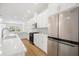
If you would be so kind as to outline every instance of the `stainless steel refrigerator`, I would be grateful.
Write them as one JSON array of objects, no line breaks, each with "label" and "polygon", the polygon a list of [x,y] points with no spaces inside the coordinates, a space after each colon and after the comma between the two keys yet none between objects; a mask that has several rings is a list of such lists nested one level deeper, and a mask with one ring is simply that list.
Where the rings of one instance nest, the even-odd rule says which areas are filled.
[{"label": "stainless steel refrigerator", "polygon": [[48,34],[49,32],[48,36],[49,34],[48,39],[48,55],[53,56],[58,56],[56,55],[61,56],[78,56],[79,54],[79,7],[75,7],[77,8],[72,8],[68,10],[62,12],[54,15],[51,15],[48,20],[48,26],[49,24],[48,29]]}]

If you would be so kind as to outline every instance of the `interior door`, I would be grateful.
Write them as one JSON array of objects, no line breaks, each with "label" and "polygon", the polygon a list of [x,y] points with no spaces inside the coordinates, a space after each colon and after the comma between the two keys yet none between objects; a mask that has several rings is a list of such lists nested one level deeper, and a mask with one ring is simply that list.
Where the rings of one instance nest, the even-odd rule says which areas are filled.
[{"label": "interior door", "polygon": [[73,8],[75,9],[71,9],[63,12],[59,14],[59,38],[60,38],[64,39],[78,42],[78,12],[79,8]]}]

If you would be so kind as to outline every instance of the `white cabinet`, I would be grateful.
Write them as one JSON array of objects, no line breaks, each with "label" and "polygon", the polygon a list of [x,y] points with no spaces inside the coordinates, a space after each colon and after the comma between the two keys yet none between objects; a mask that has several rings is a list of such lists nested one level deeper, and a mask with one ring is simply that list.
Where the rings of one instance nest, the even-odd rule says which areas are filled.
[{"label": "white cabinet", "polygon": [[43,28],[48,27],[48,17],[52,15],[57,13],[59,8],[58,9],[59,5],[60,4],[49,4],[48,9],[47,9],[43,12],[38,15],[37,18],[37,27],[39,28]]},{"label": "white cabinet", "polygon": [[36,17],[33,17],[31,20],[32,25],[33,24],[36,23]]},{"label": "white cabinet", "polygon": [[79,5],[75,3],[62,3],[58,6],[60,6],[60,12],[67,10],[71,8],[73,8]]},{"label": "white cabinet", "polygon": [[52,3],[48,5],[48,12],[49,16],[53,15],[60,12],[67,10],[70,8],[73,8],[79,6],[79,4],[77,3]]},{"label": "white cabinet", "polygon": [[48,27],[48,10],[45,10],[45,11],[37,16],[37,28],[44,28]]},{"label": "white cabinet", "polygon": [[27,20],[27,24],[26,22],[24,26],[24,31],[28,33],[31,32],[32,32],[32,28],[34,28],[33,24],[36,23],[36,18],[35,17],[33,18],[28,21]]},{"label": "white cabinet", "polygon": [[36,17],[33,17],[30,21],[29,23],[31,24],[32,28],[34,28],[34,24],[36,23]]},{"label": "white cabinet", "polygon": [[40,49],[41,49],[45,52],[47,53],[47,35],[43,34],[40,34]]},{"label": "white cabinet", "polygon": [[34,44],[39,48],[45,52],[47,53],[47,35],[43,34],[34,34]]},{"label": "white cabinet", "polygon": [[48,36],[44,34],[42,34],[42,40],[41,38],[42,42],[41,44],[42,48],[41,49],[47,53],[47,40]]},{"label": "white cabinet", "polygon": [[34,34],[34,43],[38,48],[39,44],[38,43],[39,39],[39,35],[38,34]]},{"label": "white cabinet", "polygon": [[59,12],[59,3],[52,3],[48,5],[48,15],[50,16],[55,14]]},{"label": "white cabinet", "polygon": [[37,20],[37,27],[39,28],[43,28],[48,27],[48,17],[52,15],[53,14],[57,13],[58,11],[58,6],[60,5],[56,4],[49,4],[48,9],[47,9],[43,12],[38,15]]}]

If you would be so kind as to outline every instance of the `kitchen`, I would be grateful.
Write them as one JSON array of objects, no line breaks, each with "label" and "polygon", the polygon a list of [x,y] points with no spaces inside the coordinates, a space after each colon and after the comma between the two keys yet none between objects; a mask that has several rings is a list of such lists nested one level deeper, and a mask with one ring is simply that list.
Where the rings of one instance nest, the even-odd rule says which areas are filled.
[{"label": "kitchen", "polygon": [[[19,42],[17,40],[14,40],[17,41],[16,44],[18,44],[18,46],[19,46],[18,49],[15,51],[16,54],[15,54],[16,55],[17,54],[17,55],[24,55],[25,52],[26,52],[26,56],[29,56],[28,54],[28,51],[30,51],[30,48],[33,48],[31,49],[32,51],[31,51],[30,55],[31,54],[30,56],[33,55],[33,56],[36,56],[37,55],[37,56],[40,56],[41,55],[41,56],[78,56],[79,55],[79,35],[78,34],[79,34],[78,28],[79,26],[78,25],[79,23],[78,23],[79,21],[78,21],[78,17],[79,15],[78,14],[79,13],[79,4],[78,3],[36,3],[34,4],[34,3],[24,3],[24,4],[20,3],[18,4],[18,3],[10,4],[8,3],[8,4],[5,4],[5,3],[4,4],[0,4],[0,8],[2,9],[0,10],[0,17],[1,19],[0,19],[0,42],[3,45],[2,41],[5,42],[4,46],[6,46],[6,43],[7,43],[7,46],[9,42],[11,44],[8,39],[8,43],[7,43],[7,39],[6,42],[4,41],[8,35],[8,34],[18,34],[16,36],[18,35],[19,36],[18,40],[19,40]],[[1,41],[1,38],[3,38],[1,36],[2,35],[2,30],[3,30],[3,28],[7,27],[9,29],[9,31],[6,30],[5,33],[3,33],[3,36],[5,37],[5,39]],[[7,53],[8,49],[10,50],[9,48],[11,47],[9,47],[7,48],[7,51],[5,51],[5,49],[3,51],[5,51],[5,53],[3,55],[11,55]],[[34,52],[36,55],[34,55],[31,53]],[[16,45],[13,43],[14,45],[11,45],[15,47]],[[12,55],[15,55],[13,54],[14,52],[11,52]],[[36,50],[36,51],[40,51],[40,52],[36,52],[34,50]],[[20,43],[22,44],[19,46]],[[19,52],[16,52],[17,51],[19,50]],[[20,38],[21,40],[19,40]],[[11,42],[13,42],[12,40]],[[21,50],[19,48],[21,48]],[[14,51],[12,48],[13,51]],[[28,6],[30,6],[28,7]],[[2,30],[1,29],[2,28]],[[28,41],[26,42],[26,41]],[[21,42],[19,43],[19,42]],[[29,43],[27,44],[27,43]],[[2,49],[0,48],[0,49]],[[29,50],[28,49],[29,48]],[[20,51],[22,51],[20,52]],[[26,51],[24,52],[24,51]],[[23,52],[21,53],[21,52]],[[17,42],[18,42],[18,43]],[[15,46],[14,46],[15,45]],[[17,47],[16,47],[17,48]],[[0,50],[1,51],[1,50]],[[10,52],[10,51],[9,52]],[[0,53],[1,54],[1,53]],[[18,54],[19,53],[19,54]]]}]

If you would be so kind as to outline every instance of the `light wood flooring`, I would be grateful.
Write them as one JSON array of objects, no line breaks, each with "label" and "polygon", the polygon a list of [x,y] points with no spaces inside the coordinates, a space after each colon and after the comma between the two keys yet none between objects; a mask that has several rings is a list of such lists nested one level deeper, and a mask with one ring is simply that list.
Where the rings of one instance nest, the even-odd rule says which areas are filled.
[{"label": "light wood flooring", "polygon": [[27,50],[26,55],[27,56],[46,56],[46,53],[45,53],[40,49],[37,47],[33,45],[25,38],[26,39],[22,39],[22,41],[24,44]]}]

